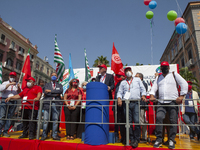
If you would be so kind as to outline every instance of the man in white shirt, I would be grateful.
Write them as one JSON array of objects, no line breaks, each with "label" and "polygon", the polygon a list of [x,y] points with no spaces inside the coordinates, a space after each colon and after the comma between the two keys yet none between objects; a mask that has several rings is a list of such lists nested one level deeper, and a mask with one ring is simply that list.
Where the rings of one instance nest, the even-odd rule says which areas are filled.
[{"label": "man in white shirt", "polygon": [[[132,77],[133,73],[130,67],[126,67],[124,70],[127,78],[121,82],[117,95],[118,102],[118,106],[120,107],[124,106],[122,104],[122,99],[129,100],[138,100],[136,101],[130,101],[129,105],[129,123],[131,123],[132,125],[133,122],[137,124],[139,123],[139,106],[138,101],[142,99],[144,101],[146,101],[146,90],[140,78],[138,77]],[[134,148],[138,147],[138,142],[139,144],[141,132],[140,125],[135,125],[135,128],[133,132],[133,128],[129,127],[130,141],[131,141],[130,145]],[[128,108],[123,107],[125,113],[126,112],[125,109],[128,109]]]},{"label": "man in white shirt", "polygon": [[[16,105],[13,105],[17,103],[17,101],[13,101],[5,102],[5,99],[12,96],[16,95],[21,92],[20,86],[16,81],[16,77],[18,75],[14,72],[10,72],[9,76],[9,80],[4,82],[0,85],[0,92],[2,92],[2,101],[0,105],[0,133],[1,133],[2,128],[4,128],[3,135],[3,136],[8,137],[10,137],[11,136],[7,133],[9,129],[11,124],[11,120],[1,120],[2,119],[11,119],[13,117],[16,107]],[[7,111],[9,113],[6,115]],[[6,117],[7,115],[7,118]]]},{"label": "man in white shirt", "polygon": [[[166,112],[169,112],[170,124],[177,124],[178,117],[177,113],[178,109],[178,107],[173,105],[175,105],[180,104],[187,93],[188,91],[188,85],[185,79],[182,78],[178,73],[174,72],[169,72],[169,63],[165,61],[161,63],[161,68],[162,74],[156,77],[156,79],[154,83],[150,92],[150,100],[154,101],[156,98],[154,97],[157,91],[158,91],[158,98],[159,98],[157,106],[156,117],[156,124],[163,124],[163,119],[165,118]],[[175,147],[175,138],[177,131],[177,125],[172,125],[171,127],[170,125],[169,138],[169,149],[174,149]],[[162,139],[163,141],[162,135],[163,125],[157,125],[155,130],[155,134],[157,138],[154,147],[159,148],[162,144]],[[178,85],[181,87],[180,96],[179,95],[178,89]],[[171,107],[167,106],[165,105],[172,105]]]}]

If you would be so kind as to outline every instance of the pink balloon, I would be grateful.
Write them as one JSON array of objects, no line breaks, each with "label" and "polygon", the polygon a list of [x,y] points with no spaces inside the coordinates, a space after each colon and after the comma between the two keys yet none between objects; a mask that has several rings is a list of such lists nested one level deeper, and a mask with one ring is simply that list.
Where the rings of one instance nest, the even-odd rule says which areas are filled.
[{"label": "pink balloon", "polygon": [[175,19],[174,23],[176,27],[179,23],[185,23],[185,20],[183,18],[179,17],[180,18]]},{"label": "pink balloon", "polygon": [[148,4],[152,1],[150,0],[144,0],[144,4],[146,5],[150,5]]}]

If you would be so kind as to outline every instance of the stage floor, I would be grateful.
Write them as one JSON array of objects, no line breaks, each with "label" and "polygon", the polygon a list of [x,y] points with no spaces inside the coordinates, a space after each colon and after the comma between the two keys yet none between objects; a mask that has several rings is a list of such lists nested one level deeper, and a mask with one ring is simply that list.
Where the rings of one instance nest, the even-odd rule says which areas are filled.
[{"label": "stage floor", "polygon": [[[176,136],[176,142],[177,142],[175,146],[175,149],[186,149],[199,150],[200,148],[200,141],[197,141],[197,139],[193,140],[195,141],[190,141],[189,136],[190,135],[181,135],[179,140],[179,136]],[[60,135],[62,137],[60,141],[58,142],[64,143],[62,144],[66,143],[83,144],[85,143],[80,140],[82,139],[66,140],[66,138],[64,133],[66,132],[62,131]],[[21,134],[23,132],[11,132],[8,134],[12,137],[9,137],[13,139],[18,139],[18,138]],[[151,148],[153,147],[153,143],[149,144],[145,143],[139,143],[139,148]],[[120,143],[116,143],[114,144],[110,143],[106,145],[109,146],[118,146],[123,147],[124,145]],[[55,141],[49,138],[44,141],[52,142],[56,142],[57,143],[58,141]],[[150,136],[151,140],[155,140],[155,136]],[[162,148],[167,149],[168,147],[164,145],[163,144]],[[27,137],[25,140],[29,140]],[[165,142],[167,139],[168,138],[165,138]],[[0,137],[3,138],[5,137]]]}]

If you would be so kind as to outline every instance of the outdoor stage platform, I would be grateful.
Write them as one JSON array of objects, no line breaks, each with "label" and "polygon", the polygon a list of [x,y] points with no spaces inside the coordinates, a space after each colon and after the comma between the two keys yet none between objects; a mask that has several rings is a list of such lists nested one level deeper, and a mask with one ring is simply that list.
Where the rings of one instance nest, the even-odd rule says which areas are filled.
[{"label": "outdoor stage platform", "polygon": [[[99,150],[105,149],[103,150],[130,150],[133,148],[129,146],[125,146],[120,143],[110,144],[112,143],[106,144],[108,145],[93,146],[85,144],[81,141],[81,139],[70,140],[66,140],[66,138],[65,137],[61,138],[61,141],[54,141],[50,139],[44,140],[46,141],[34,140],[22,139],[18,139],[18,136],[20,136],[22,132],[11,132],[13,133],[8,133],[12,136],[9,138],[0,137],[0,145],[3,146],[3,150],[57,150],[61,149],[74,150],[86,150],[90,149]],[[190,141],[190,140],[188,135],[181,135],[180,141],[178,135],[176,138],[177,143],[175,149],[180,150],[184,150],[188,149],[189,150],[199,150],[200,148],[200,141],[194,140],[196,141]],[[138,150],[151,150],[156,149],[158,148],[153,148],[153,143],[149,144],[145,143],[139,143]],[[163,147],[159,149],[161,150],[165,150],[169,148],[168,147],[163,145]],[[155,140],[155,136],[151,136],[151,140]],[[165,141],[167,140],[166,138]]]}]

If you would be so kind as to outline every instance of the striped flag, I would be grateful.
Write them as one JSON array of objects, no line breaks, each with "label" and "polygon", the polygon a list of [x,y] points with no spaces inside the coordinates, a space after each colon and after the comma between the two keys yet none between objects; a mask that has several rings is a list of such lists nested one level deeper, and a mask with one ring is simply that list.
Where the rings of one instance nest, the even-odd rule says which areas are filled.
[{"label": "striped flag", "polygon": [[55,46],[54,57],[54,61],[56,64],[56,72],[58,77],[58,81],[61,82],[63,79],[63,75],[65,71],[65,67],[64,63],[63,58],[58,47],[57,41],[56,37],[57,39],[57,35],[55,35]]},{"label": "striped flag", "polygon": [[71,54],[69,54],[69,66],[68,77],[64,79],[61,83],[63,86],[63,95],[69,86],[69,82],[71,81],[71,79],[75,78],[75,77],[72,65],[71,58]]},{"label": "striped flag", "polygon": [[[0,62],[0,84],[2,84],[2,62]],[[0,91],[0,100],[2,97],[2,93]]]},{"label": "striped flag", "polygon": [[85,81],[87,81],[88,82],[91,78],[90,70],[88,61],[86,53],[86,49],[84,49],[85,59]]}]

